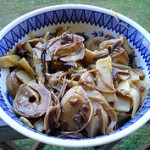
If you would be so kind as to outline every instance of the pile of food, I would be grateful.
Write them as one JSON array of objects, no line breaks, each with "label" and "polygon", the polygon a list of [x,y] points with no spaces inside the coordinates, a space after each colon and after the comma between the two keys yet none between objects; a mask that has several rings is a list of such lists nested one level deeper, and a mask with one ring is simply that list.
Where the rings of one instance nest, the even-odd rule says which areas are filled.
[{"label": "pile of food", "polygon": [[31,39],[23,43],[19,43],[14,50],[9,50],[8,54],[0,58],[0,68],[11,68],[11,72],[7,77],[7,90],[14,100],[13,103],[13,107],[14,111],[21,121],[30,127],[38,131],[49,135],[58,136],[64,138],[85,138],[110,133],[118,128],[129,119],[135,115],[139,108],[143,103],[149,91],[150,84],[148,81],[144,81],[145,74],[139,69],[135,69],[134,64],[134,50],[131,49],[125,37],[121,35],[119,38],[115,39],[108,35],[95,37],[85,41],[83,37],[78,33],[74,34],[67,31],[67,28],[59,27],[57,30],[57,35],[53,37],[50,36],[49,32],[46,32],[44,36],[39,38],[32,32],[30,32]]}]

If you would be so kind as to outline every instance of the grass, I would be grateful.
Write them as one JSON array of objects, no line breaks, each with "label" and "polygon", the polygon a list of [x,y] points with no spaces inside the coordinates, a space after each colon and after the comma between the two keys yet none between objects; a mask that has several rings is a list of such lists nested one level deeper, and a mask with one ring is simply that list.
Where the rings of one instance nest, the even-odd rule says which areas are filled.
[{"label": "grass", "polygon": [[7,24],[16,18],[32,10],[43,7],[58,4],[77,3],[94,5],[111,9],[128,17],[132,19],[138,23],[142,26],[147,30],[150,31],[150,12],[149,14],[150,6],[150,1],[148,0],[123,0],[29,0],[0,0],[0,11],[1,9],[0,18],[0,29],[1,29]]},{"label": "grass", "polygon": [[133,133],[122,140],[112,149],[114,150],[135,150],[137,149],[149,139],[150,139],[150,125],[148,124],[145,125],[138,130]]},{"label": "grass", "polygon": [[[150,31],[150,0],[98,0],[0,0],[0,11],[1,9],[0,18],[0,30],[7,24],[18,17],[28,12],[36,9],[39,8],[52,5],[59,4],[75,3],[86,4],[94,5],[106,8],[111,9],[128,17],[132,19],[142,26],[147,30]],[[114,150],[135,150],[141,146],[143,144],[149,139],[150,139],[150,128],[149,124],[147,124],[135,132],[125,138],[118,143],[113,149]],[[33,145],[36,141],[30,139],[26,139],[24,140],[19,140],[13,141],[17,144],[20,145],[22,149],[26,150],[30,150]],[[44,150],[93,150],[93,148],[80,148],[82,149],[62,148],[57,147],[53,146],[47,145],[44,148]]]}]

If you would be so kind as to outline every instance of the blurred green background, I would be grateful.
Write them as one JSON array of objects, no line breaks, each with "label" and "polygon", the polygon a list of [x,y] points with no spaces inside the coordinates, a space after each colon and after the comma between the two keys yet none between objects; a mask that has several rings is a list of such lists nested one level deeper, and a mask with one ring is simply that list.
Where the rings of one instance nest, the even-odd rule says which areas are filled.
[{"label": "blurred green background", "polygon": [[[132,19],[142,26],[148,31],[150,32],[150,0],[0,0],[0,30],[6,25],[18,17],[28,12],[42,7],[59,4],[66,4],[71,3],[86,4],[93,5],[106,8],[108,9],[112,9],[112,10],[122,14]],[[137,149],[149,139],[150,139],[150,125],[148,124],[147,124],[135,132],[121,140],[113,149],[114,150],[135,150]],[[16,140],[15,143],[19,145],[22,149],[26,150],[30,150],[36,141],[30,139],[26,139],[24,140]],[[45,150],[88,150],[93,150],[93,148],[80,148],[82,149],[74,148],[76,149],[68,148],[63,148],[47,145],[46,145],[44,149]]]},{"label": "blurred green background", "polygon": [[52,5],[61,4],[75,3],[82,4],[86,4],[93,5],[106,8],[111,9],[128,17],[132,19],[138,23],[142,26],[147,30],[150,31],[150,0],[0,0],[0,12],[1,10],[0,17],[0,29],[1,29],[7,24],[16,18],[28,12],[36,9],[39,8]]}]

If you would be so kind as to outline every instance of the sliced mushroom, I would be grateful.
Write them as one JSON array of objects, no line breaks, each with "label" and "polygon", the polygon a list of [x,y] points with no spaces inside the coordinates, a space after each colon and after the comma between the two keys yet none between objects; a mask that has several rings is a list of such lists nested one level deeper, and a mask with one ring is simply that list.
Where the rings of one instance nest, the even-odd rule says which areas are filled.
[{"label": "sliced mushroom", "polygon": [[98,59],[103,58],[108,56],[109,54],[107,49],[101,50],[103,51],[94,50],[96,51],[91,51],[87,49],[85,49],[84,62],[89,63],[87,64],[92,64],[96,62]]},{"label": "sliced mushroom", "polygon": [[96,85],[94,81],[94,76],[92,74],[92,72],[91,74],[88,70],[87,72],[83,73],[80,78],[79,83],[84,85],[88,84],[92,86],[92,85],[95,86],[96,86]]},{"label": "sliced mushroom", "polygon": [[71,87],[70,88],[74,86],[78,86],[79,84],[79,82],[77,81],[70,80],[66,79],[67,84],[68,83],[67,87]]},{"label": "sliced mushroom", "polygon": [[116,81],[118,78],[122,80],[127,80],[130,76],[129,70],[123,70],[115,68],[112,68],[112,75],[113,81]]},{"label": "sliced mushroom", "polygon": [[52,60],[49,65],[49,67],[48,65],[50,73],[55,73],[57,71],[67,70],[70,66],[65,65],[65,62],[58,60]]},{"label": "sliced mushroom", "polygon": [[57,36],[60,36],[61,35],[69,29],[66,27],[65,27],[60,26],[56,28]]},{"label": "sliced mushroom", "polygon": [[94,70],[91,70],[91,72],[89,71],[86,72],[82,74],[79,80],[79,84],[83,86],[81,87],[83,87],[85,91],[88,90],[98,90],[99,92],[99,90],[96,85],[94,81],[94,77],[92,73],[90,73]]},{"label": "sliced mushroom", "polygon": [[78,73],[81,74],[87,71],[87,69],[82,67],[83,66],[78,66],[80,67],[70,67],[72,68],[68,69],[68,72],[70,75]]},{"label": "sliced mushroom", "polygon": [[[50,40],[47,47],[48,52],[50,55],[52,59],[53,60],[57,60],[61,58],[62,57],[64,57],[72,55],[76,55],[81,56],[79,55],[83,56],[79,59],[82,59],[83,57],[84,51],[85,50],[81,48],[84,46],[82,46],[84,39],[83,37],[75,34],[72,34],[67,31],[68,32],[64,32],[61,36],[59,36]],[[80,55],[78,54],[77,53],[80,51],[82,51],[79,53],[81,53]],[[69,60],[71,59],[67,58],[65,59],[69,59]],[[63,60],[65,60],[64,58]]]},{"label": "sliced mushroom", "polygon": [[6,81],[7,89],[10,95],[13,97],[15,96],[19,88],[19,86],[23,83],[17,78],[16,74],[19,70],[20,69],[16,69],[10,73],[7,77]]},{"label": "sliced mushroom", "polygon": [[88,98],[87,95],[81,86],[76,86],[74,87],[73,87],[68,91],[67,92],[62,99],[61,103],[62,109],[61,118],[61,122],[65,122],[67,128],[66,131],[80,131],[84,129],[88,124],[91,118],[91,116],[93,113],[93,111],[91,103]]},{"label": "sliced mushroom", "polygon": [[16,46],[16,50],[15,51],[17,55],[22,57],[26,57],[30,55],[30,51],[28,52],[25,48],[24,50],[24,45],[27,43],[20,44],[22,43],[18,43]]},{"label": "sliced mushroom", "polygon": [[46,74],[46,78],[47,82],[46,83],[46,87],[50,90],[54,91],[57,96],[59,96],[59,99],[60,97],[61,99],[64,94],[66,87],[66,83],[67,85],[66,80],[66,75],[67,73],[62,71],[58,71],[60,72],[57,72],[53,74]]},{"label": "sliced mushroom", "polygon": [[46,113],[47,109],[48,109],[52,102],[51,101],[51,95],[50,91],[49,91],[43,86],[33,82],[30,82],[23,84],[20,86],[18,91],[15,97],[13,104],[14,112],[20,116],[22,116],[28,118],[36,118],[41,116]]},{"label": "sliced mushroom", "polygon": [[66,62],[75,62],[83,59],[85,54],[85,49],[83,45],[81,45],[81,46],[78,51],[78,53],[77,51],[75,55],[74,55],[64,56],[66,57],[61,57],[60,60]]},{"label": "sliced mushroom", "polygon": [[92,51],[98,50],[99,49],[99,45],[104,41],[108,40],[110,38],[107,38],[102,36],[98,36],[90,39],[85,43],[86,47],[87,48],[91,50]]},{"label": "sliced mushroom", "polygon": [[60,126],[60,122],[59,122],[61,111],[61,107],[60,102],[58,98],[55,94],[56,93],[52,92],[52,97],[54,101],[54,105],[53,103],[54,106],[50,106],[48,109],[44,118],[44,128],[47,134],[51,133],[52,134],[57,134],[52,132],[55,132],[55,128],[56,129]]},{"label": "sliced mushroom", "polygon": [[120,38],[116,39],[112,39],[102,42],[99,47],[99,50],[108,49],[110,53],[111,58],[112,56],[112,61],[115,63],[117,63],[125,65],[129,65],[130,61],[129,55],[134,52],[131,52],[131,48],[129,53],[129,48],[126,44],[125,41],[125,37],[123,37],[121,36]]},{"label": "sliced mushroom", "polygon": [[69,139],[83,139],[84,137],[82,133],[73,132],[69,133],[71,132],[65,133],[67,132],[63,133],[60,137],[62,138]]},{"label": "sliced mushroom", "polygon": [[119,45],[123,45],[123,41],[124,43],[123,38],[124,37],[121,37],[117,39],[112,39],[105,41],[102,42],[99,47],[99,50],[109,49],[111,45],[111,50],[110,50],[111,52],[114,48],[115,47]]},{"label": "sliced mushroom", "polygon": [[59,127],[60,123],[59,125],[58,118],[57,120],[60,110],[61,109],[56,106],[50,106],[46,113],[45,117],[44,118],[44,128],[47,134],[49,134],[51,132],[52,133],[54,129]]},{"label": "sliced mushroom", "polygon": [[115,63],[122,64],[123,65],[127,65],[128,67],[129,63],[129,58],[126,50],[119,46],[115,48],[114,48],[111,54],[110,55],[112,59],[112,62]]}]

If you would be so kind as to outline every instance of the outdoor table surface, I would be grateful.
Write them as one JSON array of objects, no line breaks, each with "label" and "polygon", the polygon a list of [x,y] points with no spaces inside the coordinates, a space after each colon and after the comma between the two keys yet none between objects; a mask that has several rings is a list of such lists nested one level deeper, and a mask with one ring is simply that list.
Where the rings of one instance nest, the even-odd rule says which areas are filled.
[{"label": "outdoor table surface", "polygon": [[[28,138],[23,135],[19,133],[11,128],[0,118],[0,143],[2,142],[6,142],[4,141],[8,142],[4,144],[6,144],[11,141],[13,140],[22,139]],[[110,144],[106,144],[105,146],[95,147],[95,150],[102,150],[106,149],[107,146],[107,150],[109,147],[109,149],[113,147],[118,141],[116,141]],[[38,142],[36,144],[35,142],[35,146],[34,144],[32,148],[33,150],[37,150],[41,149],[39,147],[43,148],[45,145],[45,144]],[[1,147],[1,143],[0,145]],[[16,150],[16,146],[15,149]]]},{"label": "outdoor table surface", "polygon": [[0,118],[0,142],[4,141],[8,141],[20,139],[23,139],[28,138],[23,135],[14,130],[10,127]]},{"label": "outdoor table surface", "polygon": [[[20,147],[12,142],[11,141],[13,140],[24,139],[28,138],[23,135],[19,133],[11,128],[0,118],[0,149],[2,146],[4,150],[23,150]],[[120,140],[104,145],[95,147],[94,149],[97,150],[109,150],[113,148]],[[41,150],[43,149],[45,145],[44,143],[37,142],[33,145],[32,150]],[[139,148],[137,149],[140,150],[149,150],[150,148],[150,139]]]}]

